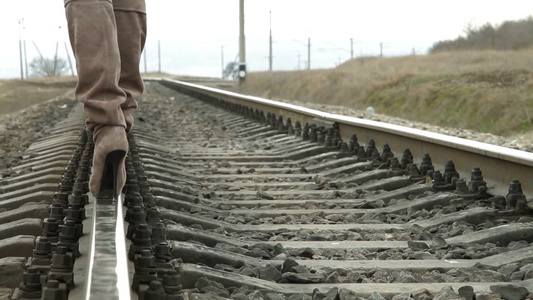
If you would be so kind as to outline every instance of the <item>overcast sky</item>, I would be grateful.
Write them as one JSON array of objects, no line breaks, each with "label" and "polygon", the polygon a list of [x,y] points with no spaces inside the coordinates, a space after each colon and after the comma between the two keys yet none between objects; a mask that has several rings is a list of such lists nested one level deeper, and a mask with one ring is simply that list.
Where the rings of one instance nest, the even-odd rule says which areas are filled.
[{"label": "overcast sky", "polygon": [[[533,14],[533,1],[527,0],[485,1],[477,0],[389,0],[375,1],[343,0],[245,0],[247,64],[249,72],[268,70],[269,11],[272,11],[274,70],[287,70],[304,69],[307,65],[307,40],[311,38],[311,68],[331,68],[349,59],[351,55],[351,39],[353,39],[354,56],[379,55],[381,42],[384,56],[406,55],[411,53],[424,54],[436,41],[456,38],[462,34],[467,25],[478,26],[488,22],[496,26],[506,20],[520,20]],[[161,71],[183,75],[220,77],[223,57],[225,64],[236,59],[238,52],[239,0],[146,0],[148,13],[148,39],[145,51],[148,71],[158,71],[158,40],[161,45]],[[63,4],[63,0],[1,0],[7,2],[0,11],[0,27],[2,31],[2,44],[0,48],[0,78],[20,78],[19,45],[19,20],[25,19],[20,34],[26,42],[26,54],[28,62],[38,55],[37,48],[46,57],[53,58],[58,44],[58,55],[66,60],[67,48],[70,54]],[[144,70],[143,62],[140,70]]]}]

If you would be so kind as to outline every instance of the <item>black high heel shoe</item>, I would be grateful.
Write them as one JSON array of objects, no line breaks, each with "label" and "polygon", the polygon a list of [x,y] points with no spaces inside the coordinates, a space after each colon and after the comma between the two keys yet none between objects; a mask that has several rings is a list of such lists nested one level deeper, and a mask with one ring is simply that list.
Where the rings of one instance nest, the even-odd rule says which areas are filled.
[{"label": "black high heel shoe", "polygon": [[109,197],[118,198],[118,195],[122,192],[118,188],[117,184],[118,178],[118,172],[120,172],[119,168],[126,156],[126,151],[120,150],[116,150],[109,153],[106,157],[102,174],[100,188],[98,195],[100,197]]}]

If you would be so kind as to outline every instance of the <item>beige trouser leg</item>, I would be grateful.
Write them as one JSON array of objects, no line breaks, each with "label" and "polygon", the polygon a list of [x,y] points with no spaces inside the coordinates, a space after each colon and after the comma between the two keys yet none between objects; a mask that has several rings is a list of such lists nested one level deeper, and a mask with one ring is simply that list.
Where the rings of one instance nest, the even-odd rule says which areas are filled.
[{"label": "beige trouser leg", "polygon": [[[135,98],[142,96],[144,86],[138,68],[146,33],[146,18],[144,0],[65,0],[65,7],[71,44],[76,58],[78,74],[78,84],[76,88],[76,98],[82,102],[87,116],[86,125],[88,130],[94,131],[93,137],[95,144],[93,160],[93,170],[89,184],[92,193],[96,196],[101,192],[102,184],[109,184],[109,178],[103,174],[107,163],[107,157],[120,157],[107,155],[118,150],[123,153],[128,151],[128,143],[125,132],[131,130],[133,123],[132,112],[138,107]],[[121,191],[126,179],[124,159],[119,162],[116,182],[117,192]]]},{"label": "beige trouser leg", "polygon": [[87,129],[93,131],[97,125],[116,126],[122,126],[129,131],[134,123],[131,114],[137,107],[135,99],[141,96],[144,89],[142,79],[139,73],[139,62],[146,35],[146,17],[144,0],[117,0],[113,1],[105,0],[65,0],[65,7],[71,44],[76,58],[79,82],[76,88],[76,98],[83,103],[87,118],[86,123]]},{"label": "beige trouser leg", "polygon": [[126,101],[126,93],[118,85],[120,74],[120,56],[117,38],[117,31],[112,3],[104,0],[65,0],[65,6],[70,40],[76,60],[78,75],[78,84],[75,91],[77,99],[83,103],[87,118],[86,123],[87,129],[93,131],[97,125],[126,126],[125,119],[120,106]]},{"label": "beige trouser leg", "polygon": [[144,0],[128,1],[120,0],[122,1],[114,0],[115,16],[118,35],[118,42],[121,60],[121,71],[120,75],[119,86],[126,94],[126,100],[121,106],[124,116],[126,124],[126,129],[129,133],[133,125],[133,118],[132,113],[137,107],[136,99],[140,97],[144,90],[144,84],[139,69],[142,50],[144,47],[146,36],[146,15],[144,12]]}]

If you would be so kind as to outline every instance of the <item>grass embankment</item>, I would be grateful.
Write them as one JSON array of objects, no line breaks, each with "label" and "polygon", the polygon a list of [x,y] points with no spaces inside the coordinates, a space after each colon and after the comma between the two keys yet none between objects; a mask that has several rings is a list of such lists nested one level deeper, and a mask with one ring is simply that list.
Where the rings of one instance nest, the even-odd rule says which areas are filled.
[{"label": "grass embankment", "polygon": [[0,116],[21,110],[33,105],[41,103],[58,96],[63,95],[69,91],[73,91],[78,79],[74,77],[55,77],[51,78],[34,78],[26,80],[0,80]]},{"label": "grass embankment", "polygon": [[303,71],[249,73],[245,84],[239,87],[239,92],[275,99],[290,99],[318,103],[344,106],[356,109],[364,109],[369,106],[373,106],[377,112],[397,117],[448,127],[462,128],[508,136],[533,130],[533,79],[530,71],[533,67],[533,50],[499,51],[437,53],[425,56],[416,56],[381,58],[360,58],[349,61],[334,69]]},{"label": "grass embankment", "polygon": [[[0,80],[0,117],[6,115],[20,111],[31,106],[40,104],[53,98],[64,95],[69,92],[74,92],[78,79],[76,76],[67,76],[63,77],[45,77],[31,78],[23,80],[15,79],[8,79]],[[143,74],[143,77],[170,78],[187,81],[207,83],[213,82],[216,83],[220,82],[220,79],[186,76],[179,76],[166,73],[151,72],[147,74]]]}]

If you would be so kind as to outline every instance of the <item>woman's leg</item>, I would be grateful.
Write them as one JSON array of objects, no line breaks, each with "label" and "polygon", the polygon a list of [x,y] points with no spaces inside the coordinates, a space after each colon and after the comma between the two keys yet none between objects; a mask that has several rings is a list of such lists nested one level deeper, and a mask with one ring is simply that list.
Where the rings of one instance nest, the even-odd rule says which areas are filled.
[{"label": "woman's leg", "polygon": [[[116,158],[121,156],[109,155],[118,152],[125,154],[129,147],[126,135],[126,121],[121,106],[126,102],[127,96],[125,91],[119,87],[119,82],[121,70],[121,62],[117,34],[117,29],[112,2],[108,0],[65,0],[65,7],[70,39],[77,65],[78,77],[78,84],[76,88],[76,98],[84,104],[84,109],[87,116],[86,123],[87,129],[94,132],[93,137],[95,144],[93,160],[93,169],[90,181],[90,188],[93,195],[98,195],[102,184],[109,186],[109,182],[102,182],[103,177],[107,180],[114,177],[103,174],[105,170],[109,171],[113,162],[107,159],[108,156]],[[111,186],[116,182],[117,191],[120,192],[125,183],[126,171],[123,158],[119,162],[117,176]]]},{"label": "woman's leg", "polygon": [[93,131],[97,125],[106,125],[127,127],[121,106],[126,100],[126,93],[119,86],[119,82],[121,70],[120,52],[118,47],[117,28],[112,3],[108,0],[66,0],[65,5],[70,40],[75,57],[78,74],[78,84],[76,88],[76,98],[83,103],[87,117],[86,124],[88,130]]},{"label": "woman's leg", "polygon": [[146,21],[145,3],[144,0],[114,0],[113,3],[116,21],[118,42],[120,52],[121,64],[121,69],[119,82],[119,86],[126,94],[126,100],[121,105],[126,124],[126,131],[129,132],[133,125],[133,120],[132,113],[137,108],[137,104],[136,100],[143,94],[144,88],[144,84],[140,73],[139,66],[141,58],[141,54],[145,44],[147,28]]}]

